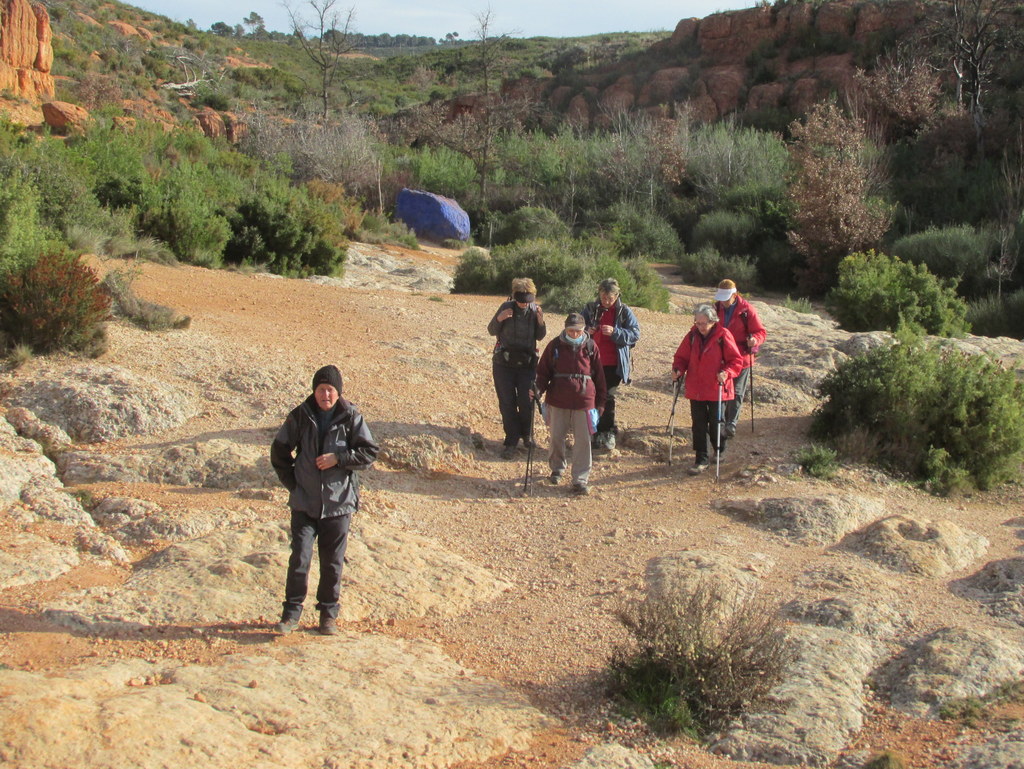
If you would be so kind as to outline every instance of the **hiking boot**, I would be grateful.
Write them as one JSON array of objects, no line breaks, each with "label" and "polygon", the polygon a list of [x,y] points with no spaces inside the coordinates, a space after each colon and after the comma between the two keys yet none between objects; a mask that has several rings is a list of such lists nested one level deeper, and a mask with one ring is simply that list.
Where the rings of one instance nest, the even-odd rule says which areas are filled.
[{"label": "hiking boot", "polygon": [[549,477],[549,483],[552,485],[558,485],[561,481],[562,477],[562,473],[556,472],[552,472]]},{"label": "hiking boot", "polygon": [[286,635],[292,632],[299,625],[299,617],[295,617],[293,618],[283,618],[275,627],[276,632],[281,635]]},{"label": "hiking boot", "polygon": [[616,437],[614,433],[609,432],[604,442],[604,446],[606,450],[614,450],[616,447]]},{"label": "hiking boot", "polygon": [[736,424],[728,423],[723,426],[723,433],[726,438],[733,438],[736,434],[737,428]]},{"label": "hiking boot", "polygon": [[523,447],[528,450],[532,448],[535,449],[538,447],[534,439],[523,439]]},{"label": "hiking boot", "polygon": [[339,631],[337,625],[336,618],[332,617],[328,614],[322,613],[320,619],[318,631],[321,635],[337,635]]},{"label": "hiking boot", "polygon": [[500,454],[501,459],[506,460],[511,460],[515,458],[516,454],[516,446],[504,446]]},{"label": "hiking boot", "polygon": [[708,469],[709,465],[706,460],[698,460],[688,471],[690,475],[698,475],[704,472]]},{"label": "hiking boot", "polygon": [[589,488],[586,484],[580,483],[573,483],[570,489],[570,493],[574,496],[585,496],[590,494]]}]

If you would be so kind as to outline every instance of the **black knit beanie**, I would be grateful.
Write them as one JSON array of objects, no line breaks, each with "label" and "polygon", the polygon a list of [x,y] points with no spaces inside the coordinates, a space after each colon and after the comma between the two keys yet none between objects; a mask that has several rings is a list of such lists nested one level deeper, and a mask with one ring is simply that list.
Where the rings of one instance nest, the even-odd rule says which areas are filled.
[{"label": "black knit beanie", "polygon": [[333,365],[328,365],[321,368],[314,374],[312,382],[312,388],[314,392],[319,384],[328,384],[334,387],[340,396],[342,392],[343,384],[342,376],[338,368]]}]

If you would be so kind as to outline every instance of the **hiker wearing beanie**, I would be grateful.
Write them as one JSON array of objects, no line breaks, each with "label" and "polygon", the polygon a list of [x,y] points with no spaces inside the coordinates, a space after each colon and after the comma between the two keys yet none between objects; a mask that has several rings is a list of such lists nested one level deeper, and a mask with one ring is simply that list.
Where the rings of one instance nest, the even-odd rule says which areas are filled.
[{"label": "hiker wearing beanie", "polygon": [[744,359],[743,369],[734,381],[735,398],[730,402],[726,410],[725,435],[731,437],[735,436],[740,412],[750,382],[751,370],[760,347],[766,340],[766,330],[752,305],[737,292],[736,285],[731,279],[725,279],[720,282],[715,297],[715,307],[720,323],[731,332]]},{"label": "hiker wearing beanie", "polygon": [[619,282],[612,277],[600,282],[598,289],[598,298],[585,306],[582,313],[588,331],[595,343],[599,353],[607,387],[607,393],[603,412],[592,441],[593,448],[597,450],[610,450],[615,448],[618,429],[616,421],[616,396],[619,385],[630,382],[632,348],[640,338],[640,328],[635,315],[630,308],[621,302]]},{"label": "hiker wearing beanie", "polygon": [[673,358],[673,381],[685,376],[684,395],[690,400],[695,461],[689,472],[695,475],[703,472],[709,465],[708,445],[710,436],[712,446],[720,456],[725,454],[726,435],[718,429],[718,408],[720,391],[723,405],[733,398],[733,379],[741,370],[743,359],[730,332],[718,320],[714,308],[707,304],[699,304],[694,311],[694,325],[682,340]]},{"label": "hiker wearing beanie", "polygon": [[521,438],[526,446],[531,439],[531,411],[533,407],[530,394],[536,375],[537,359],[537,342],[547,334],[542,308],[536,302],[536,289],[533,280],[528,278],[518,278],[512,281],[512,296],[501,304],[488,326],[488,333],[496,338],[492,359],[492,374],[504,431],[502,459],[512,459]]},{"label": "hiker wearing beanie", "polygon": [[298,625],[306,595],[313,543],[317,539],[320,571],[316,607],[320,613],[319,631],[326,635],[336,634],[342,571],[352,515],[359,507],[358,471],[368,468],[376,459],[379,448],[356,406],[342,398],[343,384],[341,373],[335,366],[329,365],[317,370],[312,381],[313,394],[291,411],[278,431],[271,448],[271,462],[282,484],[288,489],[291,512],[291,553],[288,566],[282,616],[276,630],[286,635]]},{"label": "hiker wearing beanie", "polygon": [[566,319],[563,333],[549,342],[541,356],[537,370],[537,394],[545,396],[546,418],[550,434],[549,466],[551,471],[550,481],[554,486],[559,483],[566,467],[566,439],[569,432],[573,434],[573,444],[571,470],[572,479],[571,494],[582,495],[589,493],[588,481],[592,465],[591,437],[597,424],[596,418],[591,421],[591,412],[596,410],[598,415],[603,411],[606,395],[604,372],[596,346],[586,333],[584,317],[579,313],[571,313]]}]

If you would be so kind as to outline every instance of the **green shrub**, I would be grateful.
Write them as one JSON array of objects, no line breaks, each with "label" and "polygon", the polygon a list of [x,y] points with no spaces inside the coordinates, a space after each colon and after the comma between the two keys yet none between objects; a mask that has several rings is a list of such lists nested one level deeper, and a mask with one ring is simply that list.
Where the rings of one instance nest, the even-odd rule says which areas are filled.
[{"label": "green shrub", "polygon": [[966,225],[933,227],[921,232],[901,238],[893,243],[891,250],[893,254],[908,262],[925,265],[932,274],[956,281],[960,295],[970,297],[982,296],[990,289],[994,281],[988,274],[989,261],[998,253],[999,246],[998,237],[994,231],[985,229],[977,230]]},{"label": "green shrub", "polygon": [[416,181],[416,187],[457,199],[465,197],[477,181],[477,171],[472,161],[465,155],[445,147],[425,147],[409,159]]},{"label": "green shrub", "polygon": [[824,401],[814,412],[811,435],[843,449],[847,440],[864,448],[865,457],[891,468],[925,480],[937,491],[950,492],[968,483],[984,489],[1019,476],[1024,450],[1024,386],[1009,372],[985,355],[972,355],[930,344],[903,332],[895,345],[879,347],[846,361],[824,378],[819,388]]},{"label": "green shrub", "polygon": [[811,301],[805,297],[799,297],[793,300],[788,294],[782,304],[788,309],[805,314],[813,314],[814,310]]},{"label": "green shrub", "polygon": [[219,210],[218,201],[208,192],[211,180],[209,174],[197,163],[181,162],[162,180],[156,193],[157,202],[139,215],[139,227],[145,233],[167,243],[176,256],[185,261],[209,267],[220,267],[224,250],[231,234],[231,228],[227,219]]},{"label": "green shrub", "polygon": [[615,649],[610,664],[612,691],[642,709],[662,727],[707,732],[719,728],[741,713],[755,711],[793,659],[793,651],[784,634],[784,625],[774,607],[758,596],[729,596],[703,582],[688,596],[652,597],[621,610],[618,617],[629,632],[632,642]]},{"label": "green shrub", "polygon": [[497,273],[496,268],[489,254],[483,248],[473,247],[463,252],[455,272],[453,282],[453,293],[493,293],[500,290],[497,284]]},{"label": "green shrub", "polygon": [[388,243],[402,246],[414,250],[420,250],[419,242],[415,234],[403,221],[390,221],[385,217],[368,212],[364,217],[361,226],[358,231],[358,239],[362,242],[374,244]]},{"label": "green shrub", "polygon": [[109,319],[110,299],[100,288],[97,274],[77,258],[61,252],[48,253],[42,255],[30,265],[12,272],[0,279],[0,327],[11,345],[28,345],[36,352],[46,353],[57,350],[81,351],[91,355],[101,354],[105,349],[105,321]]},{"label": "green shrub", "polygon": [[347,252],[347,242],[340,229],[340,224],[326,204],[280,182],[243,201],[231,217],[231,236],[225,249],[225,260],[232,264],[262,266],[278,274],[289,276],[336,275],[341,273]]},{"label": "green shrub", "polygon": [[606,218],[610,237],[623,257],[644,257],[650,261],[661,262],[672,262],[683,249],[678,234],[666,220],[649,209],[623,202],[615,204],[608,212]]},{"label": "green shrub", "polygon": [[54,234],[46,229],[39,221],[40,196],[33,185],[22,180],[16,171],[6,179],[0,179],[0,247],[0,280],[6,274],[30,265],[40,253],[56,246]]},{"label": "green shrub", "polygon": [[836,450],[816,444],[803,448],[797,452],[796,459],[805,472],[813,477],[825,480],[832,478],[838,469],[837,454]]},{"label": "green shrub", "polygon": [[580,240],[526,240],[495,248],[489,257],[483,249],[471,248],[464,252],[456,271],[453,288],[454,292],[506,294],[514,277],[529,276],[536,282],[542,301],[553,310],[568,312],[578,310],[587,302],[595,298],[599,282],[606,278],[615,278],[620,285],[622,299],[627,305],[661,311],[668,309],[668,294],[656,272],[645,262],[639,259],[619,261],[613,244],[598,238]]},{"label": "green shrub", "polygon": [[965,320],[967,305],[956,296],[954,284],[931,274],[924,265],[916,265],[871,250],[849,255],[839,264],[838,283],[826,297],[826,305],[843,328],[850,331],[895,330],[903,325],[921,329],[928,333],[943,336],[961,336],[969,330]]},{"label": "green shrub", "polygon": [[714,248],[706,247],[695,253],[683,253],[676,259],[684,280],[694,285],[702,285],[711,286],[716,285],[727,276],[741,286],[750,286],[756,284],[757,271],[747,258],[739,257],[724,257]]},{"label": "green shrub", "polygon": [[558,216],[555,212],[547,208],[527,206],[518,209],[508,214],[495,216],[495,226],[491,236],[492,242],[498,246],[521,240],[542,238],[556,240],[568,238],[571,234],[570,229]]},{"label": "green shrub", "polygon": [[734,256],[741,256],[749,254],[756,230],[756,223],[752,215],[724,210],[716,210],[703,215],[693,229],[691,236],[693,250],[699,251],[706,247],[712,248],[723,254]]},{"label": "green shrub", "polygon": [[1006,336],[1020,339],[1024,338],[1024,289],[1000,296],[992,295],[969,302],[966,319],[973,333],[980,335],[993,337]]}]

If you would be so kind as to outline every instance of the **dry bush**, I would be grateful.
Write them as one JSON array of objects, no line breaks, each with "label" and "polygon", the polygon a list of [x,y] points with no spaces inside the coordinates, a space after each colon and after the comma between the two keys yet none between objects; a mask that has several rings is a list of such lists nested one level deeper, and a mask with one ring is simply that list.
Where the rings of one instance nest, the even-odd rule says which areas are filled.
[{"label": "dry bush", "polygon": [[187,328],[190,324],[190,317],[180,315],[171,308],[139,298],[132,289],[133,275],[120,271],[111,271],[105,276],[102,285],[111,298],[111,304],[116,314],[128,319],[141,328],[151,331]]},{"label": "dry bush", "polygon": [[690,595],[650,598],[620,610],[619,618],[633,639],[615,651],[610,664],[614,691],[655,718],[656,725],[675,731],[706,732],[719,728],[737,715],[755,708],[762,701],[794,658],[794,650],[788,642],[777,608],[759,595],[726,595],[720,588],[702,581]]}]

